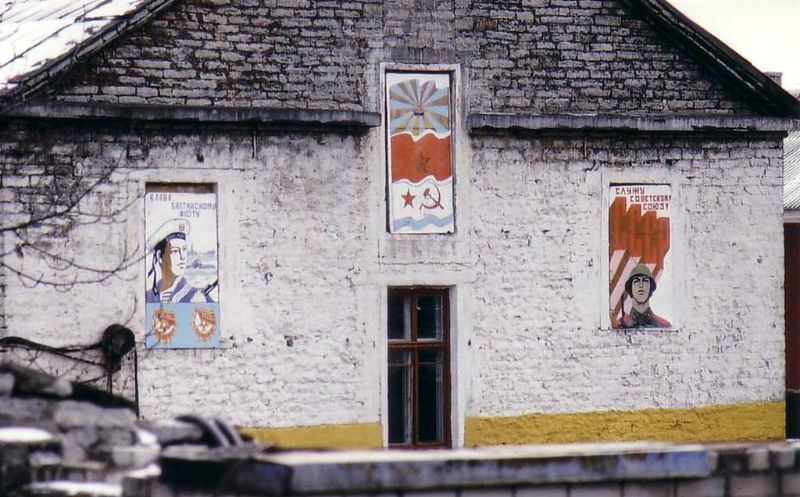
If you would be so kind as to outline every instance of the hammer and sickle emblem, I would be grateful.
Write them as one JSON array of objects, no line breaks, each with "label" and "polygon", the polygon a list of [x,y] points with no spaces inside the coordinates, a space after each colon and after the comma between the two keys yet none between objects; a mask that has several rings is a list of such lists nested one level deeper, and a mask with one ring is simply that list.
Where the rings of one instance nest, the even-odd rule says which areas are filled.
[{"label": "hammer and sickle emblem", "polygon": [[445,209],[441,202],[442,198],[441,192],[437,185],[434,184],[433,187],[435,189],[436,197],[431,193],[431,188],[429,187],[424,190],[423,195],[423,201],[420,206],[420,210],[424,209],[432,209],[439,208],[443,210]]}]

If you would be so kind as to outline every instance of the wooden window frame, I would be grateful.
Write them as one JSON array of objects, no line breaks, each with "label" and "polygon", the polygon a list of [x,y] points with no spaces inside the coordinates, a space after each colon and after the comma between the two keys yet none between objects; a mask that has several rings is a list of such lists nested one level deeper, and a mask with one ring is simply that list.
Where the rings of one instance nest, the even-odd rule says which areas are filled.
[{"label": "wooden window frame", "polygon": [[[436,287],[389,287],[387,293],[387,304],[391,296],[411,297],[410,330],[410,337],[406,339],[394,339],[388,338],[388,321],[386,331],[387,335],[388,351],[398,350],[411,352],[412,394],[410,414],[412,419],[412,443],[392,443],[387,439],[388,448],[417,449],[442,448],[452,448],[451,411],[451,380],[450,365],[451,357],[450,324],[450,288]],[[442,442],[419,442],[420,431],[418,411],[419,393],[419,387],[417,379],[419,374],[419,358],[417,353],[421,350],[439,350],[443,351],[442,426]],[[420,340],[418,336],[417,310],[416,301],[420,296],[438,296],[442,298],[442,336],[440,340],[424,338]],[[387,361],[387,374],[392,365]],[[387,381],[387,398],[389,394]],[[387,412],[387,425],[389,421]]]}]

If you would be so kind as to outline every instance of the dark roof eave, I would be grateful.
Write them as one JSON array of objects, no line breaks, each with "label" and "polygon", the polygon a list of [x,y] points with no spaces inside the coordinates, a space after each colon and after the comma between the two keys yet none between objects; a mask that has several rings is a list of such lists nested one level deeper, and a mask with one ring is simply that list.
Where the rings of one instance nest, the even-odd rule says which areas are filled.
[{"label": "dark roof eave", "polygon": [[644,17],[655,29],[689,54],[704,66],[715,72],[730,89],[747,99],[755,108],[772,116],[800,118],[800,102],[778,84],[756,68],[745,59],[706,30],[688,18],[665,0],[619,0],[633,11],[644,12]]},{"label": "dark roof eave", "polygon": [[790,130],[800,125],[800,121],[785,118],[765,117],[720,116],[625,116],[590,114],[506,114],[472,113],[467,116],[467,127],[471,134],[489,134],[503,131],[538,132],[566,131],[579,132],[626,132],[649,133],[774,133],[784,135]]},{"label": "dark roof eave", "polygon": [[279,109],[240,107],[193,107],[162,105],[122,105],[95,103],[62,103],[47,102],[25,104],[3,111],[0,115],[11,118],[92,120],[103,120],[107,119],[127,121],[173,123],[261,125],[293,125],[306,126],[371,128],[381,125],[381,117],[380,113],[330,109]]}]

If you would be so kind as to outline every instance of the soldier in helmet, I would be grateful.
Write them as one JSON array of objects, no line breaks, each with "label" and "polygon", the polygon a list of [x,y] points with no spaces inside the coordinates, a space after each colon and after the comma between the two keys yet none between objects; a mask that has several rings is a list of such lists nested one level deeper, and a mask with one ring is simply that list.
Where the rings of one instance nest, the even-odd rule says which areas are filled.
[{"label": "soldier in helmet", "polygon": [[649,268],[644,264],[640,263],[631,272],[625,285],[625,292],[632,300],[632,306],[629,314],[624,314],[624,305],[621,323],[621,328],[671,328],[671,322],[655,314],[650,307],[649,301],[656,288],[656,282]]}]

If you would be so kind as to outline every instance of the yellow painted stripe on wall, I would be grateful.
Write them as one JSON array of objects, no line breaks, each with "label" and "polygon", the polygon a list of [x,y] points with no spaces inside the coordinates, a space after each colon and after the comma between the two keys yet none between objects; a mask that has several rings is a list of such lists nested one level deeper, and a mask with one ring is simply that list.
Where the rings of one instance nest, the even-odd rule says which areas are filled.
[{"label": "yellow painted stripe on wall", "polygon": [[511,417],[473,417],[465,419],[465,446],[509,444],[652,440],[682,442],[719,441],[761,441],[785,438],[785,406],[783,401],[722,405],[683,409],[647,409],[632,411],[606,411],[558,414],[533,414]]},{"label": "yellow painted stripe on wall", "polygon": [[270,445],[276,445],[287,448],[377,448],[382,446],[382,429],[379,423],[364,423],[362,424],[344,424],[307,426],[284,428],[241,427],[239,431],[245,435],[252,436],[255,441]]}]

